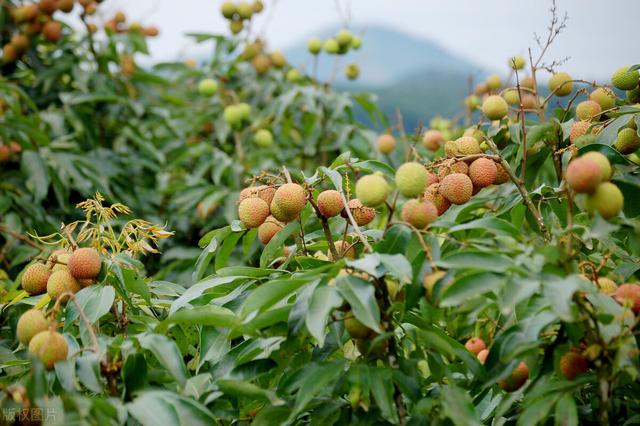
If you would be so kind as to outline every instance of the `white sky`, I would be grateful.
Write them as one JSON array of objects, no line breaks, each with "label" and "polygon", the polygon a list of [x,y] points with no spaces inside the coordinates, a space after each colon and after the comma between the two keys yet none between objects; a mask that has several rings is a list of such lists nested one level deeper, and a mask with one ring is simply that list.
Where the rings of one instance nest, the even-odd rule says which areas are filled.
[{"label": "white sky", "polygon": [[[382,24],[422,38],[430,39],[459,55],[489,69],[503,69],[508,57],[515,54],[524,54],[529,46],[535,47],[533,33],[545,34],[549,20],[550,0],[340,0],[341,8],[349,7],[356,28],[372,24]],[[577,77],[589,78],[608,76],[620,66],[640,62],[640,26],[637,21],[640,14],[640,0],[618,0],[605,2],[600,0],[557,0],[559,11],[569,13],[568,26],[549,52],[548,59],[571,57],[563,68]],[[117,10],[124,10],[131,19],[159,26],[161,35],[149,43],[155,60],[168,60],[193,55],[193,46],[182,36],[186,32],[226,32],[228,27],[218,11],[222,0],[107,0],[100,8],[105,19]],[[262,28],[269,9],[273,9],[273,17],[266,31],[267,38],[273,46],[281,48],[301,40],[317,31],[341,21],[335,0],[264,0],[266,8],[258,22],[258,28]]]}]

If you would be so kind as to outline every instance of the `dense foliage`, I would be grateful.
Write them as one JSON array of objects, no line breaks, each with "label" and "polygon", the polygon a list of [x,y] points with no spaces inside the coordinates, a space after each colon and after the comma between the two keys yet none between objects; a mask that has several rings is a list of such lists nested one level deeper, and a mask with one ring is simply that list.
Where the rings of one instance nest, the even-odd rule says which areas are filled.
[{"label": "dense foliage", "polygon": [[[1,264],[0,383],[3,422],[45,421],[60,424],[460,424],[605,424],[631,422],[640,417],[638,326],[640,315],[638,161],[640,113],[638,65],[621,67],[606,84],[576,80],[543,59],[546,48],[565,27],[554,6],[548,40],[540,42],[540,57],[509,59],[509,77],[491,76],[466,98],[464,120],[435,119],[426,130],[405,131],[400,114],[381,136],[354,120],[354,109],[359,107],[385,128],[388,124],[368,95],[344,95],[295,67],[251,32],[252,15],[263,12],[262,2],[223,3],[221,11],[234,35],[191,34],[196,41],[214,45],[206,63],[162,63],[146,69],[135,62],[148,53],[145,40],[159,30],[128,21],[120,12],[99,29],[92,18],[98,3],[78,1],[84,29],[78,32],[57,21],[70,2],[41,0],[37,5],[2,4],[3,77],[0,81],[0,260]],[[310,64],[321,54],[336,58],[362,42],[344,29],[328,40],[309,40]],[[549,95],[541,98],[540,75],[550,70]],[[358,76],[357,64],[343,69],[350,79]]]}]

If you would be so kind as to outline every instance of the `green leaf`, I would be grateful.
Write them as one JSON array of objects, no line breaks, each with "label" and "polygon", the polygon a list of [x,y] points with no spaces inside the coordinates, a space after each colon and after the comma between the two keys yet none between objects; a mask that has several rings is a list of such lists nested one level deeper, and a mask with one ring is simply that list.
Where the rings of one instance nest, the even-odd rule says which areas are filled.
[{"label": "green leaf", "polygon": [[50,182],[49,175],[46,164],[38,153],[34,151],[23,151],[22,156],[21,167],[25,174],[28,176],[26,180],[26,186],[33,195],[35,201],[38,202],[42,201],[46,196],[48,192]]},{"label": "green leaf", "polygon": [[325,331],[328,319],[335,308],[340,307],[343,301],[338,292],[335,286],[322,286],[315,289],[311,297],[305,319],[305,323],[311,335],[316,338],[320,347],[324,347]]},{"label": "green leaf", "polygon": [[153,426],[162,424],[173,425],[206,426],[216,424],[216,419],[208,409],[193,398],[176,394],[172,392],[163,390],[153,390],[142,393],[132,402],[127,405],[127,409],[130,415],[138,422],[144,426]]},{"label": "green leaf", "polygon": [[502,219],[496,218],[481,218],[449,228],[448,232],[453,233],[458,231],[474,229],[479,229],[498,235],[506,235],[517,238],[522,232],[510,223]]},{"label": "green leaf", "polygon": [[463,391],[452,383],[444,387],[443,385],[441,394],[443,407],[446,416],[456,425],[461,426],[481,425],[479,416],[468,393]]},{"label": "green leaf", "polygon": [[326,393],[332,383],[336,381],[339,375],[343,374],[343,363],[340,361],[323,364],[313,364],[306,368],[310,370],[306,375],[305,379],[297,394],[295,404],[290,419],[294,418],[294,416],[303,411],[309,402],[320,393]]},{"label": "green leaf", "polygon": [[471,298],[479,296],[487,292],[496,290],[503,286],[505,278],[497,274],[490,272],[481,272],[467,275],[466,275],[455,281],[446,288],[442,294],[438,306],[445,307],[455,306]]},{"label": "green leaf", "polygon": [[139,276],[135,270],[123,268],[121,271],[123,280],[123,284],[126,289],[130,292],[138,295],[142,297],[148,305],[151,305],[150,294],[148,284]]},{"label": "green leaf", "polygon": [[296,278],[278,279],[267,282],[263,284],[252,292],[245,301],[240,311],[240,317],[245,318],[251,314],[260,313],[286,298],[294,292],[306,285],[317,280],[309,277],[303,278]]},{"label": "green leaf", "polygon": [[230,227],[229,226],[217,230],[206,247],[198,258],[196,264],[192,277],[192,281],[195,282],[199,281],[204,275],[211,261],[215,255],[218,248],[225,238],[232,232]]},{"label": "green leaf", "polygon": [[244,277],[236,276],[225,276],[221,277],[215,277],[204,280],[191,286],[178,298],[172,303],[168,313],[171,315],[187,304],[201,296],[204,292],[233,282],[240,279],[244,279]]},{"label": "green leaf", "polygon": [[573,397],[569,394],[564,394],[556,404],[555,413],[554,417],[556,426],[578,426],[579,422],[577,409],[575,401]]},{"label": "green leaf", "polygon": [[513,261],[509,258],[500,254],[478,251],[457,251],[435,262],[437,266],[446,269],[472,269],[496,272],[504,272],[514,267]]},{"label": "green leaf", "polygon": [[264,248],[260,257],[260,267],[263,268],[267,267],[269,263],[277,253],[281,252],[286,240],[295,232],[299,230],[300,224],[296,221],[295,221],[288,224],[274,236]]},{"label": "green leaf", "polygon": [[375,288],[372,284],[360,278],[350,275],[347,275],[338,277],[336,286],[340,294],[349,304],[352,312],[356,318],[363,324],[376,332],[381,333],[380,324],[380,311],[375,296]]},{"label": "green leaf", "polygon": [[370,390],[384,418],[393,424],[398,424],[398,419],[396,405],[394,399],[394,389],[391,370],[384,368],[370,368],[369,381]]},{"label": "green leaf", "polygon": [[172,324],[182,324],[191,325],[196,324],[229,328],[238,324],[238,319],[232,311],[226,308],[214,305],[208,305],[191,308],[183,308],[170,315],[158,325],[157,332],[164,332]]},{"label": "green leaf", "polygon": [[137,337],[139,344],[145,349],[149,350],[168,371],[181,386],[185,384],[187,377],[187,371],[181,355],[175,342],[167,337],[159,334],[147,333]]},{"label": "green leaf", "polygon": [[262,401],[268,401],[271,405],[276,406],[284,405],[285,401],[280,398],[278,398],[274,392],[264,389],[254,384],[245,381],[235,380],[227,380],[221,379],[216,382],[220,391],[228,395],[231,395],[240,398],[245,398]]},{"label": "green leaf", "polygon": [[[115,297],[115,291],[112,286],[104,285],[92,285],[80,290],[75,296],[76,300],[91,324],[97,322],[100,318],[111,310]],[[66,312],[66,319],[65,323],[72,323],[80,317],[75,303],[69,303]]]}]

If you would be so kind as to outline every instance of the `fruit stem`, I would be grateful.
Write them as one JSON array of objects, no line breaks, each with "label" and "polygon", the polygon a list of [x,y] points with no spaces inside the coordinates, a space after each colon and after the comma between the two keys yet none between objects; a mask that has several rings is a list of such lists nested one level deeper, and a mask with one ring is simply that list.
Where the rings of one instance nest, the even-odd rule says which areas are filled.
[{"label": "fruit stem", "polygon": [[311,193],[308,194],[308,199],[310,203],[314,209],[317,215],[320,220],[326,238],[329,245],[329,249],[334,259],[338,259],[338,254],[335,246],[330,227],[329,227],[327,219],[324,215],[322,215],[317,205],[314,201]]}]

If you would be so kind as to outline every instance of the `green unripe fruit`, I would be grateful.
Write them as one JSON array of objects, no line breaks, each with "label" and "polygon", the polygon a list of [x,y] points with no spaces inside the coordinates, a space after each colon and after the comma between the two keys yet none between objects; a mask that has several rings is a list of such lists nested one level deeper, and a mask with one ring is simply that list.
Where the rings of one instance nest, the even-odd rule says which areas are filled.
[{"label": "green unripe fruit", "polygon": [[100,256],[97,250],[93,248],[79,248],[70,255],[67,267],[72,276],[77,279],[89,279],[94,278],[99,274],[101,267],[101,261]]},{"label": "green unripe fruit", "polygon": [[596,151],[589,151],[580,158],[586,158],[592,160],[597,163],[601,171],[602,179],[603,181],[607,181],[611,178],[613,171],[610,163],[607,157],[601,153]]},{"label": "green unripe fruit", "polygon": [[377,138],[377,143],[378,149],[382,154],[387,155],[394,151],[396,144],[396,140],[392,135],[388,134],[382,134]]},{"label": "green unripe fruit", "polygon": [[470,110],[474,110],[478,108],[480,105],[480,99],[475,95],[469,95],[465,100],[465,104]]},{"label": "green unripe fruit", "polygon": [[217,92],[218,86],[217,82],[215,80],[211,79],[204,79],[199,83],[198,87],[198,91],[200,95],[207,96],[212,96]]},{"label": "green unripe fruit", "polygon": [[520,100],[520,97],[517,89],[507,89],[502,95],[506,102],[510,105],[514,105],[519,104]]},{"label": "green unripe fruit", "polygon": [[344,29],[339,31],[336,37],[336,40],[341,47],[345,47],[350,45],[353,39],[353,35],[352,34],[349,30]]},{"label": "green unripe fruit", "polygon": [[232,34],[239,34],[244,28],[244,26],[243,21],[239,20],[233,20],[235,21],[230,21],[229,27]]},{"label": "green unripe fruit", "polygon": [[586,100],[578,104],[576,108],[576,116],[579,120],[590,121],[594,120],[598,120],[600,116],[601,110],[600,104],[595,101],[591,100]]},{"label": "green unripe fruit", "polygon": [[294,183],[288,183],[279,187],[276,191],[273,199],[271,203],[271,213],[276,219],[282,222],[289,222],[297,218],[302,211],[306,203],[306,195],[303,187]]},{"label": "green unripe fruit", "polygon": [[438,211],[435,205],[430,201],[420,201],[415,199],[411,199],[406,202],[403,207],[401,213],[402,220],[410,224],[418,229],[424,229],[438,218]]},{"label": "green unripe fruit", "polygon": [[350,80],[354,80],[358,77],[360,72],[359,68],[357,64],[348,64],[345,70],[345,73],[346,77]]},{"label": "green unripe fruit", "polygon": [[310,53],[314,55],[317,55],[322,49],[322,41],[318,38],[311,38],[307,43],[307,48]]},{"label": "green unripe fruit", "polygon": [[302,76],[300,72],[297,68],[292,68],[287,71],[286,77],[287,81],[292,82],[297,82],[301,80]]},{"label": "green unripe fruit", "polygon": [[317,205],[318,209],[323,216],[327,218],[334,217],[341,213],[344,207],[343,199],[339,192],[335,190],[327,190],[322,192],[318,196],[317,201]]},{"label": "green unripe fruit", "polygon": [[627,102],[633,103],[637,103],[640,102],[640,87],[634,89],[626,91],[626,98]]},{"label": "green unripe fruit", "polygon": [[28,345],[31,339],[37,334],[48,329],[49,324],[44,315],[43,312],[37,309],[30,309],[22,314],[18,321],[16,329],[16,335],[19,341],[24,345]]},{"label": "green unripe fruit", "polygon": [[39,333],[34,336],[29,343],[29,351],[37,357],[43,364],[47,370],[53,369],[55,363],[66,359],[68,352],[68,345],[64,337],[59,333],[55,331],[50,331],[46,330]]},{"label": "green unripe fruit", "polygon": [[579,193],[593,193],[603,179],[602,171],[598,163],[594,160],[583,156],[573,160],[569,164],[566,171],[566,180],[569,186],[575,191]]},{"label": "green unripe fruit", "polygon": [[558,72],[551,77],[548,82],[549,86],[549,90],[557,96],[561,97],[569,95],[572,92],[573,86],[572,78],[568,73],[564,72]]},{"label": "green unripe fruit", "polygon": [[587,134],[577,137],[573,143],[579,148],[595,143],[597,139],[597,136],[592,134]]},{"label": "green unripe fruit", "polygon": [[613,146],[622,154],[630,154],[639,149],[640,147],[640,138],[637,133],[637,131],[631,128],[624,128],[618,133],[617,138]]},{"label": "green unripe fruit", "polygon": [[352,338],[361,339],[367,338],[371,335],[373,331],[356,319],[354,315],[350,312],[345,316],[344,323],[345,328],[349,334]]},{"label": "green unripe fruit", "polygon": [[494,74],[487,77],[486,82],[487,85],[490,90],[494,91],[499,89],[502,85],[501,78],[496,74]]},{"label": "green unripe fruit", "polygon": [[253,5],[247,2],[240,2],[237,6],[237,12],[241,19],[250,19],[252,16],[254,12]]},{"label": "green unripe fruit", "polygon": [[281,68],[285,66],[287,62],[285,57],[283,53],[279,51],[276,51],[271,53],[270,57],[272,65],[277,68]]},{"label": "green unripe fruit", "polygon": [[529,371],[528,366],[524,362],[520,362],[520,363],[512,373],[510,376],[505,379],[499,381],[499,386],[504,390],[508,392],[513,392],[522,387],[527,380],[529,376]]},{"label": "green unripe fruit", "polygon": [[253,139],[255,144],[261,147],[269,147],[273,145],[273,137],[270,131],[265,129],[259,129],[255,134]]},{"label": "green unripe fruit", "polygon": [[352,40],[351,41],[351,48],[355,50],[357,50],[361,47],[362,43],[362,39],[361,38],[357,36],[353,36]]},{"label": "green unripe fruit", "polygon": [[453,173],[444,177],[440,183],[438,191],[450,202],[454,204],[464,204],[470,199],[473,194],[473,184],[469,176],[461,173]]},{"label": "green unripe fruit", "polygon": [[225,107],[223,114],[224,120],[226,123],[233,127],[238,125],[242,122],[243,118],[243,112],[239,109],[237,105],[232,105]]},{"label": "green unripe fruit", "polygon": [[255,197],[256,198],[247,198],[241,201],[238,207],[238,215],[241,222],[248,228],[256,228],[263,224],[271,212],[268,205],[263,199]]},{"label": "green unripe fruit", "polygon": [[600,106],[602,111],[609,110],[615,106],[616,94],[610,89],[605,87],[601,87],[594,90],[590,95],[590,100],[597,102]]},{"label": "green unripe fruit", "polygon": [[611,182],[604,182],[597,187],[594,193],[588,196],[586,202],[586,208],[589,213],[593,214],[597,211],[603,218],[608,219],[614,217],[622,210],[624,203],[624,198],[619,188]]},{"label": "green unripe fruit", "polygon": [[47,282],[51,274],[51,272],[46,265],[40,263],[36,263],[31,265],[27,268],[22,276],[21,285],[24,290],[31,295],[36,295],[44,293],[47,287]]},{"label": "green unripe fruit", "polygon": [[251,112],[251,107],[249,104],[245,103],[240,103],[236,105],[238,109],[242,120],[246,120],[249,119]]},{"label": "green unripe fruit", "polygon": [[372,174],[361,177],[357,182],[355,189],[357,198],[361,201],[364,206],[371,207],[376,207],[384,203],[388,195],[389,189],[387,182],[382,176],[376,174]]},{"label": "green unripe fruit", "polygon": [[328,39],[324,42],[323,47],[326,52],[330,54],[336,54],[340,51],[340,46],[337,40],[336,40],[332,38]]},{"label": "green unripe fruit", "polygon": [[473,136],[462,136],[455,141],[455,149],[456,155],[472,155],[481,153],[481,149],[478,140]]},{"label": "green unripe fruit", "polygon": [[617,88],[621,90],[632,90],[638,86],[638,81],[640,77],[637,70],[633,71],[628,71],[631,66],[623,66],[613,73],[611,80],[612,84]]},{"label": "green unripe fruit", "polygon": [[77,293],[81,288],[77,281],[69,271],[65,270],[60,270],[52,273],[47,282],[47,292],[52,300],[56,300],[64,293]]},{"label": "green unripe fruit", "polygon": [[510,58],[508,62],[509,67],[516,70],[520,70],[524,68],[526,63],[524,58],[521,56],[515,56],[511,58]]},{"label": "green unripe fruit", "polygon": [[482,112],[488,119],[493,120],[499,120],[506,116],[508,112],[508,104],[501,96],[497,95],[491,95],[486,98],[482,105]]},{"label": "green unripe fruit", "polygon": [[409,198],[418,196],[424,192],[427,186],[428,180],[428,172],[422,164],[415,162],[408,162],[403,164],[397,169],[395,177],[396,185],[401,194]]},{"label": "green unripe fruit", "polygon": [[234,3],[227,1],[222,4],[220,10],[222,15],[227,19],[232,19],[235,13],[237,13],[237,9]]}]

